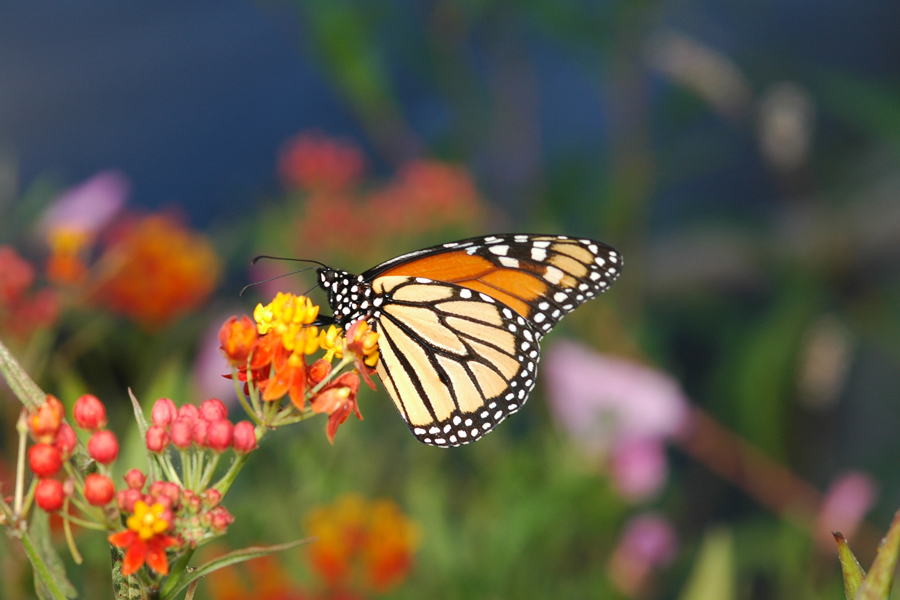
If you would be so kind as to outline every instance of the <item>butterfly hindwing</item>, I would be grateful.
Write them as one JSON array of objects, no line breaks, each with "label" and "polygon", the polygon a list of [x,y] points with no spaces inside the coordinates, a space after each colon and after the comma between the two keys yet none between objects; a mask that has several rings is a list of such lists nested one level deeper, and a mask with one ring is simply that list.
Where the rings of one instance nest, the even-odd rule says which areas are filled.
[{"label": "butterfly hindwing", "polygon": [[538,334],[526,319],[487,295],[459,286],[422,278],[387,276],[373,280],[377,310],[374,315],[374,325],[379,334],[380,359],[376,369],[383,383],[415,437],[426,444],[454,447],[478,439],[523,405],[534,386],[539,355]]}]

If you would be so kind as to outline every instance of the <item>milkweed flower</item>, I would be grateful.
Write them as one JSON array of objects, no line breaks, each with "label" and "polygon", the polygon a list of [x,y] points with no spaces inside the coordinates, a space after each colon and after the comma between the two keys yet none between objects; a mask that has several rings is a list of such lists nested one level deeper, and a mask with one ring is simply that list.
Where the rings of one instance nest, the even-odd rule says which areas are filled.
[{"label": "milkweed flower", "polygon": [[296,136],[288,141],[280,153],[278,164],[280,175],[287,185],[306,190],[329,191],[339,191],[358,183],[365,169],[365,159],[359,148],[350,142],[331,138],[319,133],[304,133]]},{"label": "milkweed flower", "polygon": [[420,536],[418,525],[407,517],[395,503],[389,500],[367,500],[357,495],[346,495],[331,505],[315,509],[308,514],[305,520],[307,532],[318,540],[309,546],[309,557],[313,570],[332,588],[346,587],[358,573],[369,588],[382,593],[402,582],[411,570]]},{"label": "milkweed flower", "polygon": [[212,292],[219,278],[221,267],[219,259],[207,238],[184,227],[175,218],[159,215],[152,215],[124,225],[104,252],[95,267],[95,279],[92,297],[96,303],[132,319],[148,329],[160,328],[178,316],[199,306]]},{"label": "milkweed flower", "polygon": [[122,566],[122,573],[127,576],[133,574],[146,563],[153,570],[162,575],[168,574],[169,567],[166,555],[166,549],[176,544],[178,540],[166,534],[171,524],[164,517],[166,508],[158,502],[149,507],[142,499],[134,502],[134,512],[126,521],[127,529],[109,536],[108,541],[114,546],[125,550],[125,556]]},{"label": "milkweed flower", "polygon": [[60,308],[59,298],[54,290],[45,288],[33,292],[29,291],[35,279],[35,268],[17,253],[15,249],[9,246],[0,246],[0,325],[4,331],[22,340],[27,340],[35,330],[48,327],[54,324],[59,314]]}]

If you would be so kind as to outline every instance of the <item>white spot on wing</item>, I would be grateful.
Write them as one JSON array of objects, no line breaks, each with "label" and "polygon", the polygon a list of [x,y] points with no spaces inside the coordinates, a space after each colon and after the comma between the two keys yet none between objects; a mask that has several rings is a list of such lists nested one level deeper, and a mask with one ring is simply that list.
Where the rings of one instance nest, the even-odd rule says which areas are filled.
[{"label": "white spot on wing", "polygon": [[489,248],[490,252],[491,252],[499,256],[505,256],[509,249],[509,245],[494,245]]},{"label": "white spot on wing", "polygon": [[519,262],[517,259],[504,256],[499,257],[499,262],[504,266],[510,268],[519,268]]}]

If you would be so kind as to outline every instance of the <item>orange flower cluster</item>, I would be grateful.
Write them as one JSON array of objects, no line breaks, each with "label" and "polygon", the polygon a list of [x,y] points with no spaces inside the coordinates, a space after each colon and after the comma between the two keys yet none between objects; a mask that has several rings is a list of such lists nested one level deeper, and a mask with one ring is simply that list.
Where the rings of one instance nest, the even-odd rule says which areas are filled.
[{"label": "orange flower cluster", "polygon": [[0,246],[0,328],[21,340],[27,340],[36,329],[48,327],[55,323],[59,314],[60,304],[58,297],[52,289],[42,289],[33,293],[29,291],[35,279],[35,268],[10,246]]},{"label": "orange flower cluster", "polygon": [[[290,170],[295,185],[308,192],[304,217],[298,224],[299,236],[305,247],[315,247],[319,252],[356,255],[363,251],[389,248],[395,245],[397,237],[433,237],[436,233],[459,229],[470,231],[476,227],[485,214],[480,197],[466,169],[431,160],[415,160],[402,167],[396,177],[381,188],[366,192],[360,190],[361,152],[356,148],[322,137],[299,136],[281,160],[281,173]],[[322,223],[340,223],[340,229],[322,227]]]},{"label": "orange flower cluster", "polygon": [[420,534],[417,524],[409,519],[394,502],[385,499],[370,501],[356,495],[346,495],[330,506],[315,509],[306,516],[306,527],[310,535],[318,539],[308,547],[311,565],[330,588],[347,588],[359,574],[367,586],[376,592],[385,592],[403,581],[411,569]]},{"label": "orange flower cluster", "polygon": [[[136,572],[146,563],[152,569],[162,575],[168,574],[168,562],[165,549],[177,544],[177,539],[165,533],[171,528],[171,510],[167,510],[162,504],[158,503],[149,506],[141,500],[137,500],[134,506],[134,513],[126,519],[127,529],[109,536],[108,540],[112,545],[126,550],[122,566],[122,573],[127,576]],[[168,512],[169,519],[165,519]]]},{"label": "orange flower cluster", "polygon": [[[220,330],[221,349],[229,362],[238,372],[239,379],[245,383],[245,393],[249,394],[251,382],[261,393],[261,400],[268,402],[280,401],[286,394],[299,411],[307,410],[307,393],[331,375],[331,360],[336,356],[340,358],[345,351],[352,353],[355,370],[340,374],[317,390],[309,401],[312,412],[329,414],[326,432],[332,444],[337,430],[352,413],[362,419],[357,403],[360,373],[374,390],[369,375],[378,358],[377,333],[371,331],[365,321],[358,321],[349,328],[346,335],[333,326],[321,333],[315,323],[320,309],[307,298],[279,292],[270,304],[257,306],[254,312],[255,323],[246,315],[241,318],[231,317]],[[308,365],[307,356],[326,349],[326,356]]]},{"label": "orange flower cluster", "polygon": [[220,262],[211,245],[205,237],[190,231],[172,217],[156,215],[142,218],[124,227],[105,251],[95,269],[95,281],[92,297],[97,303],[126,316],[151,329],[161,327],[179,315],[200,305],[212,292],[218,280],[221,270]]}]

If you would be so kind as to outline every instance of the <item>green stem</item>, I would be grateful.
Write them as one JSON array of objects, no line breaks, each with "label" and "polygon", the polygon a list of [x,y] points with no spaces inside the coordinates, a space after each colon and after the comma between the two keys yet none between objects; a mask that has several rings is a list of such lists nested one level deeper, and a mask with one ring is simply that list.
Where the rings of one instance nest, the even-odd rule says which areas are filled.
[{"label": "green stem", "polygon": [[181,480],[178,475],[170,456],[168,452],[159,455],[162,470],[167,474],[168,480],[175,483],[180,487],[184,487]]},{"label": "green stem", "polygon": [[[238,454],[226,473],[222,477],[212,488],[217,490],[224,497],[230,488],[239,472],[250,456],[250,452],[243,454]],[[257,440],[260,440],[266,430],[261,426],[257,428]]]},{"label": "green stem", "polygon": [[0,369],[11,390],[28,410],[34,410],[46,401],[46,395],[28,375],[4,344],[0,341]]},{"label": "green stem", "polygon": [[73,497],[71,500],[74,505],[84,514],[92,518],[98,523],[104,525],[103,529],[112,529],[111,525],[108,521],[105,514],[100,510],[83,502],[77,498]]},{"label": "green stem", "polygon": [[188,458],[188,452],[185,450],[179,449],[179,453],[182,469],[182,474],[184,485],[183,487],[187,488],[190,486],[191,476],[191,467],[190,462]]},{"label": "green stem", "polygon": [[82,565],[83,559],[79,552],[75,543],[71,528],[72,518],[69,514],[69,498],[66,498],[62,511],[60,514],[63,519],[63,526],[65,538],[71,555],[74,561],[78,565]]},{"label": "green stem", "polygon": [[22,510],[22,514],[27,514],[30,509],[33,500],[37,485],[38,481],[36,478],[31,481],[28,491],[25,495],[24,502]]},{"label": "green stem", "polygon": [[66,597],[60,589],[56,581],[34,545],[28,532],[23,532],[20,538],[25,552],[33,566],[35,573],[45,584],[47,589],[55,600],[67,600]]},{"label": "green stem", "polygon": [[[250,405],[244,393],[240,381],[236,378],[237,370],[233,368],[233,381],[238,399],[248,416],[258,425],[262,423],[262,422],[258,415]],[[252,387],[252,385],[248,387]]]},{"label": "green stem", "polygon": [[221,454],[216,452],[215,451],[206,466],[198,488],[200,490],[205,489],[209,484],[220,458]]},{"label": "green stem", "polygon": [[300,422],[312,417],[316,416],[318,414],[311,410],[307,410],[299,413],[294,417],[289,416],[279,420],[272,425],[274,426],[283,426],[292,424]]},{"label": "green stem", "polygon": [[110,526],[92,521],[85,520],[70,514],[59,513],[59,516],[66,522],[70,522],[81,527],[88,529],[100,531],[110,531]]},{"label": "green stem", "polygon": [[189,563],[196,549],[190,549],[175,561],[170,569],[170,573],[160,592],[160,597],[166,599],[171,592],[175,589],[183,577]]}]

